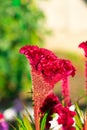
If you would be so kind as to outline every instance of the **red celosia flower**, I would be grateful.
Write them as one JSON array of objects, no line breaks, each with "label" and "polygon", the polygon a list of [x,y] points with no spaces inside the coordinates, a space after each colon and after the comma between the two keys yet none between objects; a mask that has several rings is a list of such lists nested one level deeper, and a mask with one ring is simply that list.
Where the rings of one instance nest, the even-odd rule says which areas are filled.
[{"label": "red celosia flower", "polygon": [[80,42],[79,47],[83,49],[85,53],[86,58],[87,56],[87,41],[81,43]]},{"label": "red celosia flower", "polygon": [[49,112],[48,115],[46,123],[46,129],[49,129],[50,125],[49,121],[51,121],[52,120],[53,110],[54,109],[56,105],[60,104],[60,102],[57,96],[55,95],[53,94],[55,93],[50,93],[46,98],[44,102],[43,103],[43,104],[40,109],[41,117],[42,119],[44,115],[47,111]]},{"label": "red celosia flower", "polygon": [[75,112],[70,110],[69,107],[66,107],[62,106],[62,105],[59,101],[58,97],[56,96],[52,93],[48,95],[44,102],[42,107],[40,109],[42,116],[43,117],[45,113],[49,110],[49,112],[46,124],[46,128],[49,129],[50,125],[49,121],[53,120],[52,119],[52,117],[53,113],[57,113],[58,115],[58,124],[62,125],[63,129],[66,130],[75,130],[75,127],[73,127],[74,121],[73,117],[77,114]]},{"label": "red celosia flower", "polygon": [[43,104],[40,109],[41,113],[44,113],[49,110],[54,108],[54,106],[60,103],[59,99],[58,98],[54,93],[50,93],[46,98],[43,103]]},{"label": "red celosia flower", "polygon": [[74,76],[75,72],[75,70],[70,61],[68,60],[64,60],[64,59],[62,60],[57,58],[57,56],[56,56],[49,50],[42,48],[40,48],[36,46],[25,46],[20,49],[20,53],[25,54],[28,59],[29,59],[30,63],[35,70],[39,72],[37,73],[42,73],[43,76],[45,80],[53,84],[57,82],[58,80],[62,79],[63,76],[70,75]]},{"label": "red celosia flower", "polygon": [[54,107],[54,112],[58,114],[59,118],[58,116],[58,124],[61,124],[64,130],[75,130],[74,126],[73,128],[74,121],[73,117],[77,114],[75,112],[70,110],[69,107],[65,107],[60,104],[59,103],[56,107],[55,109]]},{"label": "red celosia flower", "polygon": [[[84,50],[85,54],[85,57],[87,58],[87,46],[87,41],[80,43],[79,47],[80,47]],[[87,96],[87,60],[86,59],[85,64],[85,79],[86,77],[85,86],[85,92]]]},{"label": "red celosia flower", "polygon": [[46,49],[37,47],[38,46],[32,46],[26,45],[28,46],[25,46],[20,49],[20,53],[25,54],[25,55],[28,59],[31,65],[32,69],[32,75],[33,89],[33,93],[34,107],[35,121],[36,121],[35,123],[37,128],[35,129],[38,130],[39,130],[39,111],[41,110],[39,110],[47,96],[52,90],[54,86],[54,84],[65,77],[70,75],[74,76],[75,72],[75,70],[70,61],[66,60],[62,60],[57,58],[57,56],[56,56],[50,51]]}]

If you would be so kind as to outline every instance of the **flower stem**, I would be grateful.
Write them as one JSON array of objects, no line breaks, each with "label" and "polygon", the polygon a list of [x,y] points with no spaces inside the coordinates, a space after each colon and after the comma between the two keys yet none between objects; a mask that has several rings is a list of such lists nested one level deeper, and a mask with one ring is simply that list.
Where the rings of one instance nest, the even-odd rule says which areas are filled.
[{"label": "flower stem", "polygon": [[64,98],[64,103],[67,105],[69,105],[70,101],[70,96],[69,83],[69,78],[67,76],[63,78],[62,83],[62,94]]},{"label": "flower stem", "polygon": [[32,85],[33,83],[32,92],[33,90],[32,98],[34,102],[34,110],[35,124],[36,129],[34,130],[40,130],[40,108],[43,104],[43,103],[47,96],[52,90],[53,86],[46,82],[42,76],[42,74],[38,74],[32,67],[31,76],[32,74]]},{"label": "flower stem", "polygon": [[35,104],[34,109],[34,111],[35,123],[36,130],[40,130],[39,117],[39,109],[38,105]]}]

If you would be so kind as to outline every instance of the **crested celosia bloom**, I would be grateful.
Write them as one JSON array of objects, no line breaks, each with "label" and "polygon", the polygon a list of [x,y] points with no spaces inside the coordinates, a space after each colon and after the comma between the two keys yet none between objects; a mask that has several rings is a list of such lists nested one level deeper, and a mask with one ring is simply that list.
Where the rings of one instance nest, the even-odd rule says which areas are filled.
[{"label": "crested celosia bloom", "polygon": [[87,96],[87,41],[86,41],[81,43],[80,42],[79,47],[83,49],[85,54],[86,59],[85,64],[85,79],[86,77],[85,86],[85,92]]},{"label": "crested celosia bloom", "polygon": [[25,54],[28,59],[30,63],[32,68],[32,73],[33,90],[34,109],[35,121],[36,126],[36,130],[39,130],[40,128],[40,126],[39,121],[40,123],[39,115],[39,111],[41,110],[39,110],[46,97],[52,90],[54,86],[54,82],[55,83],[61,79],[62,77],[62,76],[59,72],[58,74],[59,68],[59,59],[50,51],[46,49],[37,47],[38,46],[25,46],[20,49],[20,53],[21,53]]},{"label": "crested celosia bloom", "polygon": [[49,82],[49,83],[53,85],[57,82],[58,82],[58,80],[62,79],[63,76],[67,76],[70,75],[74,76],[75,72],[75,68],[74,68],[69,60],[61,59],[60,59],[56,56],[49,50],[42,48],[40,48],[36,46],[27,46],[29,45],[25,46],[20,49],[20,53],[25,54],[28,59],[29,60],[31,65],[33,66],[31,67],[37,71],[37,72],[42,74],[45,80]]},{"label": "crested celosia bloom", "polygon": [[[49,50],[44,48],[40,48],[37,46],[32,46],[28,45],[26,46],[25,46],[20,49],[20,53],[25,55],[29,61],[30,65],[31,65],[31,69],[32,83],[33,87],[32,88],[33,92],[32,94],[32,98],[34,102],[34,110],[35,126],[35,130],[52,130],[50,129],[57,130],[87,130],[87,115],[83,114],[80,110],[78,103],[74,105],[71,104],[70,94],[69,87],[70,89],[69,82],[69,76],[72,76],[72,78],[75,74],[75,68],[69,60],[61,59]],[[62,90],[62,94],[61,94],[63,98],[62,103],[59,99],[53,92],[54,85],[61,80],[62,82],[62,86],[61,84]],[[85,85],[86,93],[87,95],[87,41],[80,43],[79,47],[83,49],[85,53],[86,64],[85,65],[86,70],[85,68],[86,86]],[[1,124],[4,119],[3,120],[3,115],[0,115],[0,129],[2,128]],[[55,120],[55,125],[52,126],[52,124]]]},{"label": "crested celosia bloom", "polygon": [[[60,59],[56,56],[49,50],[42,48],[36,47],[38,46],[32,46],[28,45],[26,46],[25,46],[20,49],[20,53],[24,54],[28,59],[31,65],[32,70],[31,71],[33,87],[33,94],[34,106],[34,110],[35,120],[36,130],[40,130],[40,123],[39,125],[40,119],[40,109],[42,106],[44,102],[44,101],[48,95],[52,92],[55,84],[56,83],[61,80],[63,80],[64,81],[63,86],[63,91],[62,89],[63,95],[66,99],[66,104],[68,104],[70,99],[69,97],[69,93],[67,85],[67,78],[70,75],[74,76],[75,72],[75,68],[74,68],[69,60],[61,59]],[[65,88],[66,90],[66,91],[64,90]],[[65,78],[66,80],[64,80]],[[64,85],[65,83],[65,87]],[[66,98],[67,97],[69,98]]]},{"label": "crested celosia bloom", "polygon": [[41,106],[40,111],[42,115],[43,116],[48,110],[49,112],[47,119],[46,125],[46,129],[49,130],[51,123],[50,125],[50,121],[51,121],[53,116],[51,116],[55,113],[58,114],[58,118],[57,121],[59,125],[60,125],[63,130],[76,130],[74,126],[73,127],[74,123],[74,116],[77,114],[73,111],[69,109],[71,108],[69,107],[62,106],[62,105],[59,100],[57,96],[52,93],[48,95],[44,102],[42,108]]},{"label": "crested celosia bloom", "polygon": [[48,110],[49,112],[46,123],[46,129],[49,129],[51,124],[50,124],[49,120],[50,122],[52,120],[53,110],[54,109],[56,105],[60,104],[60,102],[58,98],[54,93],[50,93],[46,98],[43,103],[43,104],[40,109],[41,117],[42,119],[44,115]]},{"label": "crested celosia bloom", "polygon": [[74,123],[74,119],[73,119],[76,113],[75,112],[70,110],[69,107],[65,107],[61,105],[59,105],[56,107],[56,111],[54,108],[54,110],[58,115],[59,116],[58,119],[58,124],[61,124],[63,128],[63,130],[76,130],[74,126],[73,127]]}]

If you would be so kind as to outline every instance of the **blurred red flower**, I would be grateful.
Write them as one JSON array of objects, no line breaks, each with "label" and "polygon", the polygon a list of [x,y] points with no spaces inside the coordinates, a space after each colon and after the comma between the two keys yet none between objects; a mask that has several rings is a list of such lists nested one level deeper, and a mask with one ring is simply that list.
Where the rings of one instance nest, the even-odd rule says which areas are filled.
[{"label": "blurred red flower", "polygon": [[81,43],[80,42],[79,47],[83,49],[85,53],[86,58],[87,56],[87,41]]}]

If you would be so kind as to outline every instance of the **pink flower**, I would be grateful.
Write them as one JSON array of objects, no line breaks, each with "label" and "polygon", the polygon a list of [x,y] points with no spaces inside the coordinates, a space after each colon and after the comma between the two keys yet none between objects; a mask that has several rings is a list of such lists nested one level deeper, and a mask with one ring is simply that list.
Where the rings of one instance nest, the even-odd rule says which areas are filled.
[{"label": "pink flower", "polygon": [[47,111],[49,111],[46,123],[46,129],[50,129],[49,128],[51,124],[48,122],[52,120],[53,111],[56,105],[60,104],[60,102],[58,98],[54,93],[50,93],[46,98],[44,102],[43,103],[43,104],[40,109],[41,117],[42,119],[44,115]]},{"label": "pink flower", "polygon": [[[80,42],[79,47],[83,49],[85,53],[85,58],[86,56],[87,57],[87,41],[81,43]],[[85,80],[86,78],[85,85],[85,93],[87,96],[87,58],[86,58],[85,65]]]},{"label": "pink flower", "polygon": [[0,114],[0,130],[9,130],[9,126],[8,125],[4,118],[4,116],[1,112]]},{"label": "pink flower", "polygon": [[32,46],[26,45],[28,46],[25,46],[20,49],[20,53],[25,54],[25,55],[28,59],[30,62],[30,63],[34,69],[35,70],[39,73],[41,73],[46,81],[47,81],[51,84],[55,84],[57,82],[61,79],[62,79],[63,76],[71,75],[74,76],[75,72],[75,68],[74,68],[69,60],[64,60],[64,59],[62,60],[58,58],[49,50],[42,48],[40,48],[36,46]]},{"label": "pink flower", "polygon": [[42,105],[46,97],[52,90],[54,86],[54,84],[62,78],[62,75],[58,73],[59,69],[59,61],[57,57],[50,51],[46,49],[37,47],[38,46],[31,46],[27,45],[29,46],[25,46],[20,49],[20,53],[25,54],[25,55],[28,59],[31,65],[32,71],[31,70],[32,74],[33,91],[34,108],[34,112],[35,120],[36,130],[39,130],[40,129],[40,125],[39,122],[40,118],[39,111],[40,113],[40,108]]},{"label": "pink flower", "polygon": [[75,72],[75,70],[70,61],[62,59],[57,58],[57,56],[56,56],[49,50],[42,48],[36,47],[38,46],[32,46],[28,45],[26,46],[25,46],[20,49],[20,53],[24,54],[28,59],[31,65],[32,71],[31,71],[32,76],[33,90],[34,109],[36,129],[37,130],[41,129],[39,127],[39,123],[38,125],[40,118],[39,120],[40,116],[39,114],[40,110],[40,109],[44,101],[50,92],[51,93],[53,90],[55,82],[56,83],[67,76],[71,75],[74,76]]},{"label": "pink flower", "polygon": [[69,107],[62,106],[62,105],[59,100],[57,96],[56,96],[52,93],[48,95],[43,104],[41,108],[40,109],[42,117],[43,117],[45,113],[49,110],[49,111],[46,124],[46,128],[49,129],[50,125],[50,123],[49,123],[52,119],[52,115],[55,113],[59,114],[58,115],[58,120],[57,120],[59,125],[61,125],[63,129],[64,130],[75,130],[75,127],[73,127],[74,121],[73,117],[77,114],[73,111],[71,111]]},{"label": "pink flower", "polygon": [[80,42],[79,47],[83,49],[85,53],[86,58],[87,56],[87,41],[81,43]]},{"label": "pink flower", "polygon": [[[21,53],[25,54],[29,61],[30,61],[30,65],[31,64],[33,69],[37,71],[37,72],[42,74],[42,75],[46,81],[50,82],[50,85],[52,81],[53,83],[54,84],[56,76],[58,73],[57,80],[60,80],[61,79],[61,75],[57,72],[59,72],[59,61],[57,57],[50,51],[46,49],[37,47],[38,46],[24,46],[24,47],[20,49],[20,53]],[[53,79],[54,77],[54,81]]]},{"label": "pink flower", "polygon": [[63,105],[59,104],[55,107],[57,108],[54,108],[54,112],[58,114],[58,124],[62,125],[63,129],[66,130],[75,130],[74,126],[73,128],[74,121],[73,117],[77,114],[75,112],[70,110],[69,107],[61,106]]}]

